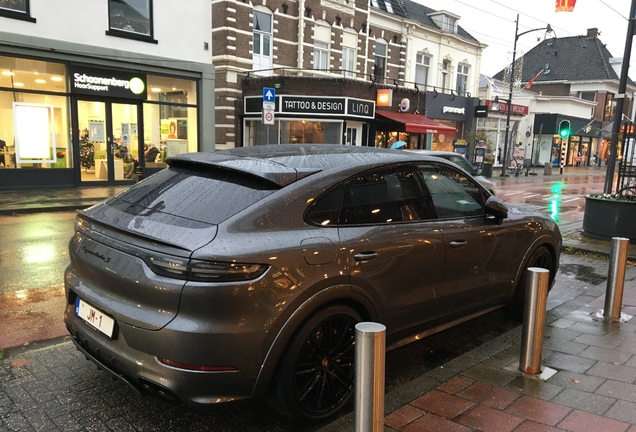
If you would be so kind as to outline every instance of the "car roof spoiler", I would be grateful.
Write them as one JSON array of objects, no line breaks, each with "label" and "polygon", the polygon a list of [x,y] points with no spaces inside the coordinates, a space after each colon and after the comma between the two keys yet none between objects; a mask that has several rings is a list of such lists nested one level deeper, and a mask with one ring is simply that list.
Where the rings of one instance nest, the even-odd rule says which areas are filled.
[{"label": "car roof spoiler", "polygon": [[211,153],[205,152],[199,152],[195,153],[185,153],[171,156],[166,159],[166,163],[171,166],[177,167],[198,166],[199,168],[212,167],[234,171],[258,177],[269,181],[281,187],[284,187],[312,174],[319,172],[321,168],[309,168],[297,169],[290,167],[269,159],[263,159],[244,157],[239,157],[218,152]]}]

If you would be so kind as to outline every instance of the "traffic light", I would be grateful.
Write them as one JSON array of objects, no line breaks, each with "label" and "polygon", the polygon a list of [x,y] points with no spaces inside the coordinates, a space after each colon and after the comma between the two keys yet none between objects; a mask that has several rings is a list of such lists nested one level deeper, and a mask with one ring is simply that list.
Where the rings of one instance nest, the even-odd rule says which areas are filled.
[{"label": "traffic light", "polygon": [[559,129],[558,133],[561,138],[565,138],[569,137],[570,133],[570,121],[568,120],[562,120],[559,125]]}]

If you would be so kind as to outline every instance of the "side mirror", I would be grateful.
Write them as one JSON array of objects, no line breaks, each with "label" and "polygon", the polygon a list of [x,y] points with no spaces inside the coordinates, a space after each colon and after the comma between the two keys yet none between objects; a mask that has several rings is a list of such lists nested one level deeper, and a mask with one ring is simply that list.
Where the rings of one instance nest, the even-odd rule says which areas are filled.
[{"label": "side mirror", "polygon": [[493,195],[490,195],[486,202],[486,213],[493,216],[497,219],[499,224],[508,217],[508,209],[504,202],[500,199]]}]

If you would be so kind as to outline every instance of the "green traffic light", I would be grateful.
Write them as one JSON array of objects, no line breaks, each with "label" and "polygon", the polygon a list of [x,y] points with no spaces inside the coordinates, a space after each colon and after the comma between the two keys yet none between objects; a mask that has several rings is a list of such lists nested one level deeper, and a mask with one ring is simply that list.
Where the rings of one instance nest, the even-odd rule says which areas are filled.
[{"label": "green traffic light", "polygon": [[570,122],[567,120],[562,120],[559,125],[559,135],[561,138],[565,138],[569,137],[570,133]]}]

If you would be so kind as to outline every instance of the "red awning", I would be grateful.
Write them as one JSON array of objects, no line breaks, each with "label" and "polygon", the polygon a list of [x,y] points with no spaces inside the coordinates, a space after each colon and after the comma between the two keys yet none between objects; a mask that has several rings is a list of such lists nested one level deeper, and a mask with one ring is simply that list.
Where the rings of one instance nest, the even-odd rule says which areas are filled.
[{"label": "red awning", "polygon": [[440,133],[452,135],[456,133],[456,129],[432,120],[423,115],[415,114],[396,113],[384,111],[376,111],[376,114],[384,118],[404,124],[406,132],[430,134],[438,134]]}]

